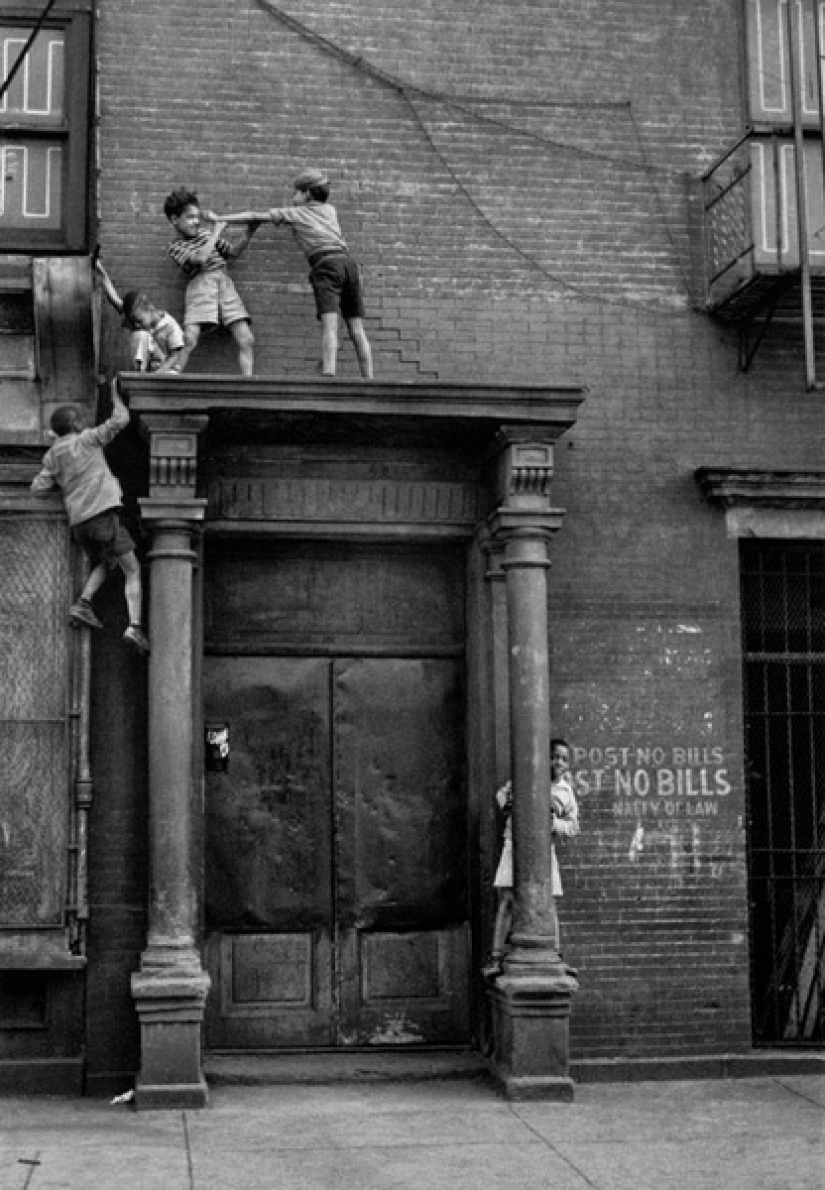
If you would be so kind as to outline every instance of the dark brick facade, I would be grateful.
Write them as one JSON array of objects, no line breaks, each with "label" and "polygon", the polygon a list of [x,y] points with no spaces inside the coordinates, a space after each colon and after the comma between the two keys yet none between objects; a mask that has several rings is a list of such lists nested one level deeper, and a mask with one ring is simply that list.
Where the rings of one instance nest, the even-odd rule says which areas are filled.
[{"label": "dark brick facade", "polygon": [[[701,499],[692,475],[697,466],[813,468],[819,461],[820,402],[803,391],[801,331],[768,338],[751,373],[737,370],[737,337],[694,308],[698,282],[689,228],[690,184],[743,127],[740,0],[547,0],[457,0],[448,6],[367,0],[351,5],[155,0],[137,5],[101,0],[97,29],[100,105],[99,244],[119,288],[143,287],[180,317],[183,287],[164,251],[171,234],[161,209],[168,190],[185,183],[218,211],[287,204],[291,176],[307,162],[328,168],[342,225],[364,268],[376,375],[383,380],[488,380],[585,384],[589,391],[575,428],[557,449],[554,503],[568,511],[554,548],[550,609],[555,727],[573,743],[582,780],[582,837],[562,854],[564,953],[582,976],[571,1023],[572,1059],[698,1055],[742,1050],[750,1045],[737,552],[720,515]],[[88,1029],[89,1072],[93,1081],[131,1068],[137,1028],[126,981],[143,943],[144,820],[141,701],[125,709],[115,690],[137,688],[103,644],[98,668]],[[263,227],[233,273],[253,316],[259,373],[311,375],[317,358],[317,331],[303,258],[290,236]],[[217,335],[197,348],[191,370],[235,371],[234,347]],[[109,318],[103,343],[106,369],[125,366],[123,331]],[[342,349],[342,375],[357,374],[349,345]],[[494,825],[484,824],[489,882]]]}]

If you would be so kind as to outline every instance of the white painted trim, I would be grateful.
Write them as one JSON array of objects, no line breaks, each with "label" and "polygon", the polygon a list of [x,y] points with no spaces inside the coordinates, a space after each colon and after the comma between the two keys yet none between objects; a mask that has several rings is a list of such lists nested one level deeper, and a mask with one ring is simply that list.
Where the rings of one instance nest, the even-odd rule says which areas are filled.
[{"label": "white painted trim", "polygon": [[811,509],[763,508],[739,506],[725,509],[727,537],[732,538],[764,538],[825,540],[825,510]]}]

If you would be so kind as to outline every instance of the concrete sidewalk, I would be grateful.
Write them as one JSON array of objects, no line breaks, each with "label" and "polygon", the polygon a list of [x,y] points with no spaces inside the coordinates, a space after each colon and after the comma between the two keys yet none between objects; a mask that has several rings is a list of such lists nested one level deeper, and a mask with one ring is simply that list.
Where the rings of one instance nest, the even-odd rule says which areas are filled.
[{"label": "concrete sidewalk", "polygon": [[579,1085],[572,1105],[505,1102],[484,1079],[304,1086],[215,1086],[210,1107],[200,1112],[141,1112],[95,1100],[7,1098],[0,1100],[0,1187],[4,1190],[384,1190],[744,1190],[821,1190],[825,1183],[825,1075],[794,1075],[736,1080]]}]

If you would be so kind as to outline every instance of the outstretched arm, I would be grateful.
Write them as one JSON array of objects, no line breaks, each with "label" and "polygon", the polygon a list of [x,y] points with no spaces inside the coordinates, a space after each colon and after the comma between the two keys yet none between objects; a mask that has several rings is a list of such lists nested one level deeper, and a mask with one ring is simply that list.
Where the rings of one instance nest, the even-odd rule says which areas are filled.
[{"label": "outstretched arm", "polygon": [[216,242],[220,237],[224,229],[225,225],[223,221],[214,221],[212,229],[207,234],[205,241],[197,248],[192,250],[188,257],[189,262],[199,265],[207,261],[215,247]]},{"label": "outstretched arm", "polygon": [[245,225],[241,239],[236,242],[231,243],[231,252],[232,258],[236,259],[245,252],[248,247],[252,237],[258,229],[260,225],[259,221],[254,221]]},{"label": "outstretched arm", "polygon": [[58,485],[57,480],[53,472],[45,465],[31,483],[30,490],[35,496],[44,497],[50,494]]},{"label": "outstretched arm", "polygon": [[204,216],[214,223],[221,223],[227,225],[260,224],[269,220],[269,211],[246,211],[225,215],[219,215],[212,211],[207,211]]},{"label": "outstretched arm", "polygon": [[171,351],[167,357],[155,370],[155,375],[163,373],[172,373],[174,374],[182,372],[192,352],[183,347]]},{"label": "outstretched arm", "polygon": [[87,429],[82,432],[87,441],[96,442],[102,447],[107,446],[129,423],[130,417],[128,409],[121,397],[117,377],[112,380],[110,388],[112,404],[112,412],[109,418],[99,426]]},{"label": "outstretched arm", "polygon": [[105,294],[110,303],[118,313],[122,313],[123,309],[123,303],[117,290],[107,272],[99,259],[95,263],[95,269],[101,279],[102,287]]}]

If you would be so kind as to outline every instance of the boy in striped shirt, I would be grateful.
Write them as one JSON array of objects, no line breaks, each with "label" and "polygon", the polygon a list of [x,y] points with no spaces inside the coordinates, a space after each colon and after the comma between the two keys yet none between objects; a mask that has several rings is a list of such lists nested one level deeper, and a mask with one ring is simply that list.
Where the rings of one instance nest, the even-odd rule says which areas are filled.
[{"label": "boy in striped shirt", "polygon": [[371,349],[364,326],[364,305],[359,265],[350,255],[333,206],[328,200],[330,191],[329,180],[324,170],[309,168],[302,171],[293,182],[294,193],[291,207],[258,211],[248,211],[222,216],[208,212],[208,217],[226,224],[247,225],[250,236],[263,221],[290,228],[307,258],[310,268],[309,279],[314,292],[317,317],[321,324],[321,375],[334,377],[337,365],[339,313],[343,318],[355,350],[361,375],[365,379],[373,379],[373,365]]},{"label": "boy in striped shirt", "polygon": [[224,223],[212,223],[209,230],[201,226],[202,217],[200,205],[196,194],[181,188],[167,196],[163,210],[178,235],[168,246],[168,253],[187,278],[184,323],[185,350],[187,357],[198,343],[202,329],[225,325],[237,343],[240,372],[251,377],[254,365],[254,340],[248,313],[227,271],[227,260],[238,258],[246,248],[257,227],[255,223],[248,224],[242,239],[235,245],[223,237]]}]

